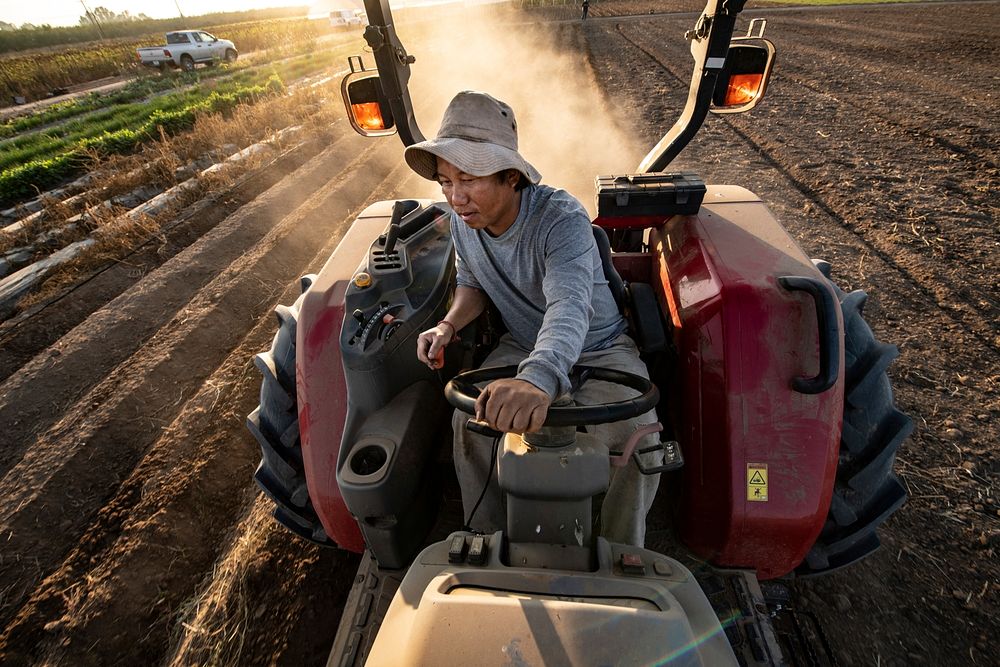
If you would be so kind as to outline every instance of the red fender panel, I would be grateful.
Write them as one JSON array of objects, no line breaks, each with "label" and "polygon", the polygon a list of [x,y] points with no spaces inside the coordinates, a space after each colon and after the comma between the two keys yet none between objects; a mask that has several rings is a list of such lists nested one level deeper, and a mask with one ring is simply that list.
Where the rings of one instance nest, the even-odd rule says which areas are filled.
[{"label": "red fender panel", "polygon": [[307,486],[311,501],[326,532],[341,548],[359,553],[364,550],[364,540],[356,520],[347,508],[337,482],[337,471],[348,406],[348,395],[339,342],[344,319],[344,298],[348,285],[367,258],[369,246],[388,225],[393,201],[375,203],[359,215],[326,263],[307,293],[300,309],[296,336],[297,356],[296,360],[297,394],[300,433]]},{"label": "red fender panel", "polygon": [[808,294],[787,291],[776,282],[780,276],[823,277],[755,195],[737,186],[710,187],[698,216],[676,216],[650,236],[662,300],[673,321],[678,360],[671,400],[675,428],[686,460],[678,515],[681,539],[697,554],[720,566],[755,569],[762,580],[785,575],[801,562],[823,527],[829,508],[836,471],[843,409],[843,322],[837,311],[841,341],[838,380],[832,388],[815,396],[798,393],[791,386],[793,377],[815,376],[819,370],[819,337],[816,307]]}]

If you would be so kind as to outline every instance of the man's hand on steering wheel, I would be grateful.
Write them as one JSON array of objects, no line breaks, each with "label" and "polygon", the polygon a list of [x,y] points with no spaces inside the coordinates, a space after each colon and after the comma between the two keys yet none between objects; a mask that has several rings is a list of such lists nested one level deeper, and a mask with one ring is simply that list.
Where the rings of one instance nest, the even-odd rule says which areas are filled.
[{"label": "man's hand on steering wheel", "polygon": [[[484,418],[499,431],[530,432],[540,428],[535,421],[535,417],[552,427],[573,426],[610,423],[642,415],[655,407],[659,399],[659,392],[649,379],[635,374],[608,368],[577,366],[570,371],[571,379],[579,373],[579,382],[573,382],[577,386],[590,379],[609,382],[631,388],[639,394],[634,397],[610,403],[557,407],[552,407],[548,395],[530,383],[514,379],[518,372],[518,365],[487,367],[459,373],[445,385],[444,395],[452,406],[468,414]],[[480,390],[476,385],[489,382],[486,389]],[[516,427],[524,423],[528,426],[522,430]],[[527,396],[513,397],[527,391]]]},{"label": "man's hand on steering wheel", "polygon": [[504,432],[525,433],[538,431],[545,421],[551,400],[548,394],[529,382],[511,378],[492,381],[482,391],[475,402],[476,418],[487,422],[494,429]]}]

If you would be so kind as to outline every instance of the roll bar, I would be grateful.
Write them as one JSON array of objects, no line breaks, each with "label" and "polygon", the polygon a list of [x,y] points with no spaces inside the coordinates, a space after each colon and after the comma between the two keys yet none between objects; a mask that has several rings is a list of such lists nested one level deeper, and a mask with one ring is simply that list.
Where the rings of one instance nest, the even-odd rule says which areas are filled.
[{"label": "roll bar", "polygon": [[[701,127],[709,110],[718,77],[725,63],[737,16],[743,10],[746,0],[708,0],[705,8],[692,30],[687,31],[684,37],[692,42],[691,48],[694,64],[687,102],[679,118],[667,133],[643,159],[638,168],[639,172],[662,171],[690,141]],[[396,33],[388,0],[364,0],[369,23],[363,35],[373,52],[382,89],[396,123],[401,140],[408,146],[425,139],[417,123],[408,90],[410,66],[416,59],[407,53]]]},{"label": "roll bar", "polygon": [[737,16],[743,10],[746,0],[708,0],[706,7],[693,28],[685,33],[685,38],[691,41],[691,51],[694,63],[687,102],[679,118],[667,133],[641,161],[637,171],[641,173],[662,171],[673,160],[698,132],[708,113],[719,74],[723,69],[735,26]]}]

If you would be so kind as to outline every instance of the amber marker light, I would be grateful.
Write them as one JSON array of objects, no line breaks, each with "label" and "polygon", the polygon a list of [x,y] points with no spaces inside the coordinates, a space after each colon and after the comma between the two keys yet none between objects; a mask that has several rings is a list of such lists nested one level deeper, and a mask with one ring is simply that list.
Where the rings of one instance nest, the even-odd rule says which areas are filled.
[{"label": "amber marker light", "polygon": [[365,130],[380,130],[385,129],[385,125],[378,102],[369,102],[365,103],[351,104],[352,112],[359,126]]},{"label": "amber marker light", "polygon": [[752,73],[750,74],[734,74],[730,78],[725,98],[724,106],[741,106],[752,102],[759,94],[763,78],[763,74],[759,73]]}]

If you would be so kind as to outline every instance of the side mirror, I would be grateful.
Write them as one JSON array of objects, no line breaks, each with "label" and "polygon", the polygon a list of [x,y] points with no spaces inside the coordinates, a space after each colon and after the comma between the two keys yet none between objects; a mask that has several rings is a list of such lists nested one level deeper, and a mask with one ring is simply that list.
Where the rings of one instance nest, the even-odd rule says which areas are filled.
[{"label": "side mirror", "polygon": [[[751,23],[746,36],[733,39],[728,52],[724,66],[718,77],[710,109],[713,113],[738,113],[748,111],[756,107],[763,97],[771,74],[775,56],[775,49],[773,43],[763,37],[765,21],[761,19],[754,19]],[[758,25],[759,31],[754,33]]]},{"label": "side mirror", "polygon": [[[341,91],[346,106],[348,118],[354,130],[364,136],[388,136],[396,133],[394,121],[391,110],[383,92],[378,74],[370,70],[365,70],[360,57],[352,56],[348,59],[352,71],[342,80]],[[355,58],[359,68],[355,70]]]}]

